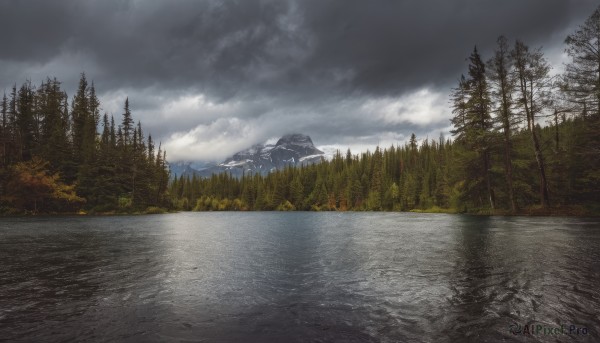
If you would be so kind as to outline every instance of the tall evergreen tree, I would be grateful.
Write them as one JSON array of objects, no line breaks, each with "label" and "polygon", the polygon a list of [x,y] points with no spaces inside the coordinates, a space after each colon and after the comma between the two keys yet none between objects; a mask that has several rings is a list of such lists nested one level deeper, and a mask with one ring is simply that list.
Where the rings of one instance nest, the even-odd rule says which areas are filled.
[{"label": "tall evergreen tree", "polygon": [[571,58],[571,62],[566,65],[565,81],[563,91],[567,93],[566,99],[574,105],[585,122],[583,130],[576,138],[575,155],[571,164],[571,174],[576,175],[574,187],[578,195],[590,200],[600,196],[600,190],[593,186],[600,183],[600,173],[596,172],[600,169],[600,7],[598,7],[573,34],[569,35],[565,40],[567,53]]},{"label": "tall evergreen tree", "polygon": [[491,127],[490,104],[490,96],[486,76],[485,66],[475,46],[473,53],[470,55],[469,76],[469,85],[468,115],[472,130],[471,129],[473,147],[480,155],[482,162],[482,172],[485,182],[490,205],[493,210],[495,207],[495,197],[491,182],[490,169],[491,169],[490,142],[491,137],[490,132]]},{"label": "tall evergreen tree", "polygon": [[131,113],[129,106],[129,102],[128,98],[126,98],[124,108],[122,123],[121,127],[122,126],[124,142],[124,146],[127,146],[131,144],[133,131],[134,127],[133,126],[133,121]]},{"label": "tall evergreen tree", "polygon": [[536,119],[548,105],[550,80],[548,74],[550,69],[540,49],[532,51],[522,42],[517,40],[512,53],[515,65],[515,71],[519,92],[519,99],[518,104],[527,120],[527,128],[530,134],[539,173],[540,185],[540,196],[541,206],[545,207],[549,205],[549,194],[545,163],[536,123]]},{"label": "tall evergreen tree", "polygon": [[36,121],[34,99],[34,88],[30,81],[26,81],[19,89],[16,100],[16,115],[15,119],[17,142],[19,149],[18,158],[21,160],[28,160],[32,158],[38,145],[38,127]]},{"label": "tall evergreen tree", "polygon": [[[469,58],[468,78],[461,78],[459,85],[452,94],[454,118],[450,121],[457,126],[452,132],[457,138],[458,142],[466,148],[465,157],[465,163],[472,174],[465,178],[469,181],[465,189],[475,198],[480,198],[484,191],[489,201],[490,208],[495,209],[495,196],[490,175],[491,163],[491,134],[492,122],[490,114],[491,101],[487,82],[485,66],[475,46],[473,53]],[[470,157],[469,151],[475,152],[478,157]]]},{"label": "tall evergreen tree", "polygon": [[72,100],[71,109],[71,114],[73,123],[72,128],[72,138],[74,150],[74,155],[76,163],[81,164],[84,160],[84,156],[87,151],[88,155],[93,145],[89,143],[91,138],[89,134],[89,117],[90,117],[88,100],[88,85],[85,73],[82,73],[76,93]]},{"label": "tall evergreen tree", "polygon": [[1,109],[0,111],[1,115],[0,142],[1,146],[0,155],[0,167],[3,167],[7,165],[8,157],[7,158],[8,150],[8,146],[10,139],[10,132],[8,118],[8,102],[7,98],[6,93],[4,93],[1,104],[0,103]]},{"label": "tall evergreen tree", "polygon": [[[464,75],[461,75],[457,87],[452,90],[451,94],[452,112],[454,115],[450,120],[453,127],[451,131],[452,135],[454,136],[456,141],[466,143],[467,139],[467,133],[469,129],[468,120],[468,100],[469,84]],[[411,146],[412,144],[412,136],[411,138]]]},{"label": "tall evergreen tree", "polygon": [[512,65],[512,59],[507,39],[501,35],[497,40],[497,47],[493,57],[488,63],[488,73],[492,86],[492,95],[496,101],[494,102],[497,104],[495,109],[496,117],[500,124],[503,133],[504,151],[504,160],[505,176],[508,196],[512,212],[516,212],[517,208],[514,192],[513,179],[512,152],[512,133],[515,123],[513,112],[512,95],[515,89],[515,83],[511,73]]},{"label": "tall evergreen tree", "polygon": [[383,177],[383,161],[382,154],[378,146],[373,155],[371,162],[370,184],[368,196],[368,203],[369,209],[374,210],[381,210],[382,203]]},{"label": "tall evergreen tree", "polygon": [[67,101],[67,96],[65,92],[61,90],[60,83],[55,79],[52,80],[48,78],[37,91],[37,106],[42,118],[41,139],[43,143],[38,151],[39,155],[51,164],[53,170],[60,173],[61,177],[66,178],[72,174],[71,157],[72,150],[66,127],[68,127],[68,118],[64,115],[67,111],[66,105]]},{"label": "tall evergreen tree", "polygon": [[574,33],[568,36],[565,41],[567,45],[565,50],[572,60],[566,66],[566,74],[567,86],[565,90],[570,94],[573,101],[581,105],[585,104],[588,110],[596,113],[600,113],[600,6],[592,14]]}]

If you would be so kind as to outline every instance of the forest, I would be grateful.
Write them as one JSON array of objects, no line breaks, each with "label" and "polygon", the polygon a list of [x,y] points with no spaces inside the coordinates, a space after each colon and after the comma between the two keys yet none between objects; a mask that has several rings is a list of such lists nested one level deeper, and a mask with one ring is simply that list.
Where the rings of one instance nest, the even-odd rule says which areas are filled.
[{"label": "forest", "polygon": [[460,77],[451,95],[453,137],[418,141],[414,134],[405,145],[380,148],[358,155],[337,153],[332,160],[317,164],[279,170],[266,176],[256,175],[234,178],[226,174],[214,175],[210,178],[178,177],[169,186],[173,208],[184,210],[342,210],[457,212],[487,214],[552,214],[597,215],[600,209],[600,7],[572,34],[565,39],[565,51],[570,59],[563,74],[553,75],[541,48],[532,48],[520,40],[510,43],[507,38],[499,36],[494,53],[485,60],[475,47],[468,59],[468,73]]},{"label": "forest", "polygon": [[214,210],[417,211],[492,214],[547,214],[598,215],[600,207],[600,7],[565,40],[565,51],[570,60],[561,74],[553,74],[541,48],[531,48],[525,42],[499,37],[494,52],[486,59],[474,48],[467,60],[467,72],[461,76],[451,93],[453,137],[426,138],[413,136],[403,145],[384,147],[358,154],[338,152],[330,161],[278,170],[267,175],[246,175],[238,179],[225,173],[206,178],[191,176],[170,177],[165,153],[133,120],[128,99],[124,103],[122,119],[100,114],[101,106],[93,86],[83,74],[71,103],[58,80],[49,78],[36,87],[28,81],[4,95],[1,102],[0,153],[0,214],[73,213],[155,213],[170,210],[210,211]]},{"label": "forest", "polygon": [[77,90],[69,106],[68,98],[59,81],[49,78],[37,87],[26,81],[18,90],[15,84],[9,95],[4,94],[0,107],[1,116],[0,143],[0,214],[159,212],[168,205],[167,188],[169,176],[165,153],[160,146],[156,149],[150,134],[146,139],[140,122],[134,123],[127,98],[124,105],[124,111],[120,124],[106,114],[100,115],[100,104],[93,84],[88,84],[85,74],[82,74]]}]

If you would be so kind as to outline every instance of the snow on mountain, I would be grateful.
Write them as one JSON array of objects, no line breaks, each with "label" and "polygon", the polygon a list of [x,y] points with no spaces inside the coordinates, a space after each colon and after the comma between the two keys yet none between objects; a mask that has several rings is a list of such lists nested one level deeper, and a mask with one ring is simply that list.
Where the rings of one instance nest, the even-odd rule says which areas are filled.
[{"label": "snow on mountain", "polygon": [[222,162],[214,165],[210,165],[200,169],[195,169],[188,165],[184,165],[183,172],[185,174],[197,175],[203,177],[209,177],[213,174],[217,174],[225,172],[231,173],[232,176],[239,177],[243,175],[250,175],[258,173],[265,175],[272,171],[283,168],[290,165],[294,166],[318,163],[326,156],[324,152],[316,148],[309,136],[301,134],[289,134],[282,137],[273,144],[274,140],[270,140],[263,144],[258,144],[239,152]]},{"label": "snow on mountain", "polygon": [[339,149],[342,155],[345,155],[346,151],[344,150],[340,150],[340,146],[328,145],[326,146],[320,146],[317,148],[323,151],[323,156],[326,160],[331,161]]}]

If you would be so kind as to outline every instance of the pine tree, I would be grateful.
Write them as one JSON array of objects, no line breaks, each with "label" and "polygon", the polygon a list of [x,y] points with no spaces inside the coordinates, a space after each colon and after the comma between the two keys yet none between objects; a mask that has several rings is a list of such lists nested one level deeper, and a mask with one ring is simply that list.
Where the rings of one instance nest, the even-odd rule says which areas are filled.
[{"label": "pine tree", "polygon": [[304,191],[303,186],[299,177],[294,177],[291,183],[290,184],[290,195],[292,202],[292,203],[297,209],[301,208],[303,203],[304,197]]},{"label": "pine tree", "polygon": [[129,106],[129,102],[128,98],[126,98],[124,108],[123,118],[122,121],[122,125],[121,125],[123,133],[124,141],[124,146],[127,146],[126,147],[131,144],[133,131],[133,121],[131,113]]},{"label": "pine tree", "polygon": [[5,167],[8,163],[8,145],[11,137],[8,119],[8,103],[6,93],[4,93],[1,105],[0,103],[1,109],[0,111],[1,115],[0,142],[1,146],[0,155],[0,168]]},{"label": "pine tree", "polygon": [[368,206],[370,210],[381,210],[382,208],[383,167],[382,154],[378,146],[373,154],[372,161],[371,170],[370,185],[368,194]]},{"label": "pine tree", "polygon": [[[491,209],[495,209],[495,195],[493,190],[490,172],[491,166],[491,133],[492,123],[490,113],[491,101],[487,82],[485,66],[478,52],[476,46],[469,59],[469,69],[468,78],[461,78],[459,85],[452,94],[454,116],[451,121],[456,127],[452,132],[457,138],[457,142],[463,145],[465,152],[462,156],[466,159],[461,163],[469,166],[470,175],[466,175],[462,178],[468,181],[465,188],[471,198],[481,198],[485,191]],[[470,156],[471,152],[475,152],[477,156]]]},{"label": "pine tree", "polygon": [[68,119],[65,115],[67,109],[66,105],[67,99],[65,92],[60,89],[60,83],[55,79],[52,80],[48,78],[37,91],[36,96],[37,109],[42,117],[41,135],[40,140],[45,143],[41,145],[38,152],[41,157],[50,162],[52,170],[60,173],[62,177],[68,178],[72,168],[71,163],[71,147],[66,128]]},{"label": "pine tree", "polygon": [[504,151],[504,163],[506,184],[509,201],[512,212],[516,212],[517,208],[514,194],[512,156],[512,132],[514,124],[514,117],[512,109],[512,95],[515,89],[515,83],[511,73],[512,65],[512,60],[507,39],[501,35],[497,40],[497,48],[493,58],[488,62],[488,66],[489,77],[492,84],[492,94],[497,105],[495,111],[503,133]]},{"label": "pine tree", "polygon": [[522,42],[517,40],[512,53],[515,65],[515,71],[519,92],[519,105],[527,120],[527,125],[531,138],[539,173],[540,181],[540,196],[541,206],[545,207],[549,205],[549,196],[548,185],[545,162],[535,121],[537,117],[548,104],[548,90],[550,83],[548,74],[550,69],[540,49],[532,51]]},{"label": "pine tree", "polygon": [[485,66],[476,48],[475,48],[469,59],[470,60],[469,71],[469,88],[468,113],[469,121],[472,126],[470,132],[472,136],[472,146],[479,154],[482,160],[482,175],[485,182],[491,210],[495,208],[495,198],[491,183],[490,170],[491,166],[490,155],[490,131],[491,127],[490,104],[490,99],[489,90],[486,77]]},{"label": "pine tree", "polygon": [[33,157],[39,142],[37,133],[39,128],[36,123],[34,103],[34,88],[29,80],[21,86],[18,92],[16,100],[16,114],[15,118],[17,142],[19,150],[18,158],[25,161],[29,160]]},{"label": "pine tree", "polygon": [[565,82],[562,90],[567,94],[566,99],[575,105],[585,123],[581,133],[576,138],[576,145],[573,152],[570,174],[574,175],[574,187],[578,197],[589,201],[600,196],[598,185],[600,184],[600,173],[596,172],[600,169],[600,7],[598,7],[575,32],[567,37],[565,41],[567,45],[566,52],[571,58],[571,62],[566,65]]},{"label": "pine tree", "polygon": [[596,113],[600,113],[600,7],[598,7],[586,21],[572,34],[567,37],[565,41],[567,45],[565,51],[572,58],[571,62],[566,65],[566,75],[567,87],[564,89],[570,94],[572,101],[581,105],[586,104],[589,109]]},{"label": "pine tree", "polygon": [[468,115],[468,108],[467,104],[468,100],[468,84],[464,75],[461,75],[457,87],[453,89],[451,94],[452,112],[454,115],[450,120],[453,126],[451,132],[457,142],[466,142],[467,138],[467,132],[469,128],[467,119]]},{"label": "pine tree", "polygon": [[88,100],[88,85],[85,73],[82,72],[77,91],[72,101],[71,108],[71,114],[73,123],[72,130],[72,139],[73,143],[75,160],[77,164],[81,164],[84,160],[86,152],[89,154],[91,148],[89,130],[90,132],[89,117],[90,117]]}]

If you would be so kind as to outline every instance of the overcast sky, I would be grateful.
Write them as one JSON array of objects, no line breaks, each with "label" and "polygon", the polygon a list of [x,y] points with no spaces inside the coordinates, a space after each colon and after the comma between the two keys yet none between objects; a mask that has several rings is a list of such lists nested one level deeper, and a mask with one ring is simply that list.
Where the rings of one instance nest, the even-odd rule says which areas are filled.
[{"label": "overcast sky", "polygon": [[169,160],[220,160],[253,144],[296,131],[310,135],[317,146],[351,147],[355,152],[381,144],[403,143],[413,131],[419,138],[437,138],[441,132],[448,132],[450,114],[448,95],[467,66],[465,60],[476,44],[487,60],[499,35],[521,39],[531,46],[541,46],[556,70],[562,69],[564,38],[586,19],[598,5],[597,0],[342,0],[202,1],[166,0],[32,1],[0,0],[0,89],[8,93],[13,83],[20,84],[28,78],[37,85],[48,76],[58,78],[71,97],[82,71],[95,83],[104,110],[120,122],[124,100],[128,96],[134,117],[141,120],[144,130],[166,146]]}]

